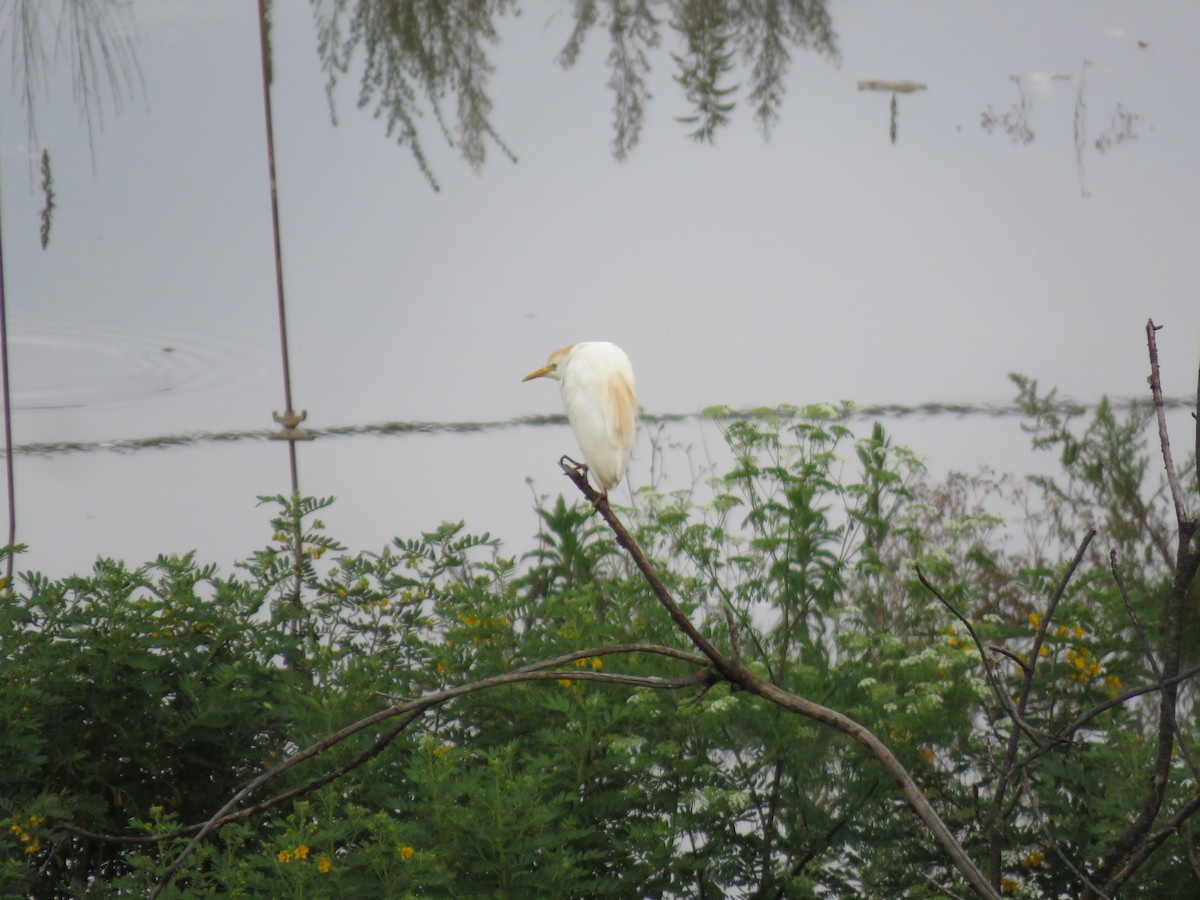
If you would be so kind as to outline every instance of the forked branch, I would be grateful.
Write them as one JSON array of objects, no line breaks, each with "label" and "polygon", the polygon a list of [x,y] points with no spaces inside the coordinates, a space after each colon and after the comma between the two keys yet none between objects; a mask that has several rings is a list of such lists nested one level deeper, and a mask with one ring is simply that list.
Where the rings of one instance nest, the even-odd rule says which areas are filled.
[{"label": "forked branch", "polygon": [[615,535],[618,544],[628,552],[659,601],[679,628],[712,664],[717,673],[732,685],[757,695],[782,708],[825,725],[853,739],[865,748],[896,783],[906,802],[977,894],[990,900],[998,900],[1001,896],[970,857],[938,814],[913,778],[884,743],[864,726],[843,714],[792,693],[749,672],[737,656],[726,657],[703,635],[682,610],[637,543],[611,509],[607,497],[597,493],[588,482],[586,472],[560,461],[563,471],[595,508]]},{"label": "forked branch", "polygon": [[[704,658],[669,647],[637,643],[580,651],[525,666],[503,673],[408,700],[394,700],[393,704],[322,739],[252,779],[206,821],[171,833],[136,840],[157,841],[194,834],[189,844],[177,855],[160,880],[150,898],[157,898],[171,882],[184,863],[207,836],[220,827],[246,816],[232,812],[241,802],[301,763],[321,755],[344,740],[396,717],[403,717],[400,723],[383,734],[365,751],[346,764],[300,788],[289,791],[259,805],[254,810],[261,811],[319,787],[346,773],[375,755],[425,712],[460,697],[497,687],[532,681],[564,679],[622,684],[659,689],[676,689],[713,682],[714,677]],[[580,658],[605,656],[620,653],[647,653],[677,659],[701,668],[695,672],[675,679],[559,669]],[[90,838],[121,843],[132,843],[131,838],[96,834],[64,824],[61,830]]]}]

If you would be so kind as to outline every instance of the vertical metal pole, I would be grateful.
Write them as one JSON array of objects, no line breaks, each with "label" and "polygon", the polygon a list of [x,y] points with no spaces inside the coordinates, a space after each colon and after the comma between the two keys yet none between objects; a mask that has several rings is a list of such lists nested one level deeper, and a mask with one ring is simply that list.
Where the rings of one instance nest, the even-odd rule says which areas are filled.
[{"label": "vertical metal pole", "polygon": [[[3,416],[9,523],[7,543],[10,547],[15,544],[16,528],[15,485],[11,417],[11,398],[9,374],[5,284],[3,257],[3,238],[0,232],[0,388],[3,394]],[[14,554],[11,550],[6,558],[4,590],[11,591],[13,578]]]},{"label": "vertical metal pole", "polygon": [[[266,129],[278,314],[285,400],[285,410],[282,415],[276,414],[274,419],[285,426],[279,438],[287,439],[293,504],[299,499],[298,467],[295,440],[300,439],[311,439],[311,435],[300,432],[294,427],[305,418],[303,414],[297,415],[293,409],[288,345],[280,227],[271,99],[272,68],[268,18],[268,0],[258,0],[263,95]],[[302,527],[297,520],[294,534],[295,574],[293,602],[300,606],[301,588]]]}]

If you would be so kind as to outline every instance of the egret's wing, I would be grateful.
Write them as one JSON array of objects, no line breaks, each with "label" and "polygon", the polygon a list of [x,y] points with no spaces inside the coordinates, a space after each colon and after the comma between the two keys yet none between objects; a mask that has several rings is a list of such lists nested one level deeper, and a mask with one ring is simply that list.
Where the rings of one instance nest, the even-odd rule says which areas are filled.
[{"label": "egret's wing", "polygon": [[610,379],[607,398],[609,435],[615,446],[625,449],[626,459],[635,439],[637,403],[633,387],[625,373],[618,372]]}]

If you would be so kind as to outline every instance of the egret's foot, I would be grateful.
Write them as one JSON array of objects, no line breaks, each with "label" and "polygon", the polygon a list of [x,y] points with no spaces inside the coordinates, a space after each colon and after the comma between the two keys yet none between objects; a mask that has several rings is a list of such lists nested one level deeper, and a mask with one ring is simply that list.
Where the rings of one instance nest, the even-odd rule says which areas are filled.
[{"label": "egret's foot", "polygon": [[564,454],[559,460],[560,466],[566,468],[567,464],[574,469],[576,473],[582,475],[586,481],[590,470],[586,463],[582,463]]}]

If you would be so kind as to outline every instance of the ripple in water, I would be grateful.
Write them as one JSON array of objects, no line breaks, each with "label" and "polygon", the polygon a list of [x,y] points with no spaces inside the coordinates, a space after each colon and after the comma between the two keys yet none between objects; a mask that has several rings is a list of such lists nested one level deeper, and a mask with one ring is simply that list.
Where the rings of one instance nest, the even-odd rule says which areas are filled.
[{"label": "ripple in water", "polygon": [[[218,334],[190,324],[170,323],[160,328],[138,323],[67,321],[13,318],[9,324],[10,375],[14,410],[54,410],[152,404],[158,400],[183,396],[218,396],[244,388],[248,378],[260,375],[271,361],[261,358],[270,345],[251,340],[249,328],[227,323]],[[264,339],[268,334],[265,325],[262,329]]]}]

